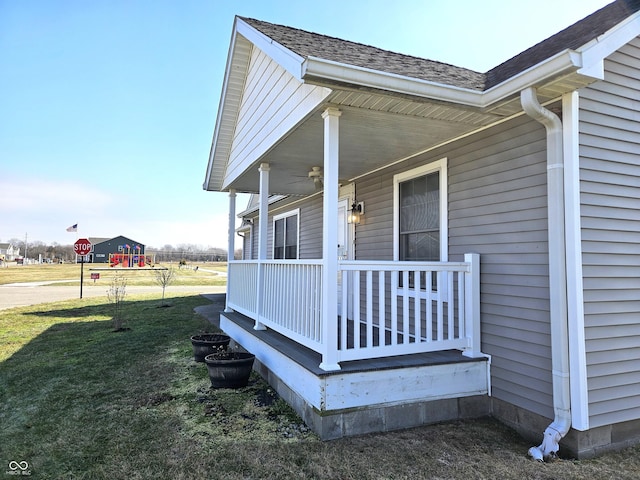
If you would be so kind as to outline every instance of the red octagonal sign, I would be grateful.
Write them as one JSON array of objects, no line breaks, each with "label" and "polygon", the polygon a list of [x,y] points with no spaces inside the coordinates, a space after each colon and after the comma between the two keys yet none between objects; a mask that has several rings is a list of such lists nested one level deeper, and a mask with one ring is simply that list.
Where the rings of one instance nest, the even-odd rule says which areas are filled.
[{"label": "red octagonal sign", "polygon": [[74,251],[77,255],[84,256],[89,254],[91,250],[92,245],[90,241],[85,238],[81,238],[83,239],[78,239],[74,244]]}]

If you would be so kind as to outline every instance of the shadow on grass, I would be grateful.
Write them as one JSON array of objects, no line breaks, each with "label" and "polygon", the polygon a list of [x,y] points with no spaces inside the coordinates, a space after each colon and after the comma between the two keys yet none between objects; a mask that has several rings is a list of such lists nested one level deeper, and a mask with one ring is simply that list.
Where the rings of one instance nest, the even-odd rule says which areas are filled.
[{"label": "shadow on grass", "polygon": [[[107,302],[74,307],[72,302],[65,302],[66,308],[62,305],[23,312],[13,328],[22,328],[24,336],[54,322],[26,343],[0,364],[0,463],[26,460],[39,472],[56,472],[54,477],[65,475],[64,465],[73,459],[75,472],[90,468],[87,462],[95,462],[112,454],[108,447],[113,447],[119,438],[129,437],[133,433],[143,440],[146,431],[154,431],[153,424],[133,426],[140,421],[131,413],[142,406],[158,404],[158,400],[172,398],[165,391],[171,385],[173,366],[169,357],[175,355],[188,361],[192,358],[189,336],[204,330],[216,330],[206,320],[194,313],[194,307],[211,304],[205,297],[195,295],[171,298],[172,308],[158,308],[158,300],[125,302],[122,313],[130,330],[114,332],[110,318],[111,305]],[[100,443],[107,445],[107,450],[98,448]]]}]

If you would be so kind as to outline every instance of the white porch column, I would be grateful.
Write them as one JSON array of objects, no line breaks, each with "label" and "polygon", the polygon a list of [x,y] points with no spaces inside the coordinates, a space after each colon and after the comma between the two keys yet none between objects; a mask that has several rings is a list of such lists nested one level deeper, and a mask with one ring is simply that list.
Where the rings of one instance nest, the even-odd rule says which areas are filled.
[{"label": "white porch column", "polygon": [[260,175],[259,210],[258,243],[258,283],[256,303],[257,307],[257,316],[254,327],[255,330],[265,330],[266,328],[259,320],[262,314],[263,301],[266,287],[264,284],[264,268],[263,261],[267,259],[268,212],[269,186],[269,176],[270,168],[268,163],[262,163],[259,168]]},{"label": "white porch column", "polygon": [[[228,266],[233,261],[235,248],[235,228],[236,206],[236,190],[232,188],[229,191],[229,209],[228,232],[228,255],[227,260]],[[232,280],[231,275],[227,275],[226,298],[225,312],[229,312],[234,311],[228,306],[232,285],[231,287]]]},{"label": "white porch column", "polygon": [[337,213],[339,188],[338,181],[339,159],[339,119],[341,112],[336,108],[329,107],[322,114],[324,121],[324,173],[323,216],[323,258],[322,281],[322,326],[323,346],[322,361],[319,367],[327,371],[340,369],[338,361],[337,329],[338,319],[337,303],[338,259],[337,254],[338,236]]}]

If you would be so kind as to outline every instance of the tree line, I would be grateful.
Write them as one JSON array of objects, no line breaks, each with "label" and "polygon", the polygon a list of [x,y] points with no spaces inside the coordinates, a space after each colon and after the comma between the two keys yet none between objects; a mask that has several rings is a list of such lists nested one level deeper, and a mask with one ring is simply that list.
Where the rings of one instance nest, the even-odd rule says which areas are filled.
[{"label": "tree line", "polygon": [[[193,244],[179,244],[175,246],[167,244],[160,248],[149,246],[145,247],[145,255],[155,255],[155,262],[160,263],[179,262],[183,259],[187,262],[214,262],[227,260],[227,249],[209,247]],[[56,242],[48,243],[36,240],[27,242],[23,239],[12,238],[7,242],[20,249],[20,256],[38,261],[58,263],[63,262],[74,262],[76,257],[72,244],[62,245]],[[234,253],[234,258],[241,258],[242,251],[237,249]]]}]

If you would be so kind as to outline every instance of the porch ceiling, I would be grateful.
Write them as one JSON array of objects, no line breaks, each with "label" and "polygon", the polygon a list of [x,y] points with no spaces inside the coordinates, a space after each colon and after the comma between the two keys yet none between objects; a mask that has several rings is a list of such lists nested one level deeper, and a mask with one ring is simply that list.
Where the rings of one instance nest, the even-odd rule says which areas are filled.
[{"label": "porch ceiling", "polygon": [[475,130],[504,117],[500,115],[473,110],[467,107],[440,104],[358,91],[335,90],[325,104],[321,105],[256,163],[233,182],[233,187],[240,191],[257,193],[259,182],[258,164],[263,162],[270,163],[270,194],[307,195],[317,191],[313,181],[307,177],[313,166],[323,167],[324,124],[321,113],[329,105],[336,106],[341,110],[340,125],[340,155],[339,178],[344,182],[392,163],[412,156],[434,146]]},{"label": "porch ceiling", "polygon": [[[314,167],[323,167],[323,156],[324,126],[321,114],[329,106],[337,107],[341,111],[339,137],[339,179],[344,184],[357,177],[421,153],[433,147],[497,122],[522,111],[518,90],[499,101],[482,108],[433,100],[371,89],[324,83],[333,90],[329,97],[248,169],[236,179],[231,186],[240,192],[259,193],[259,163],[270,163],[270,194],[295,195],[308,195],[316,192],[317,188],[307,173]],[[594,79],[573,72],[555,76],[537,86],[538,99],[543,104],[556,100],[563,94],[593,83]]]}]

